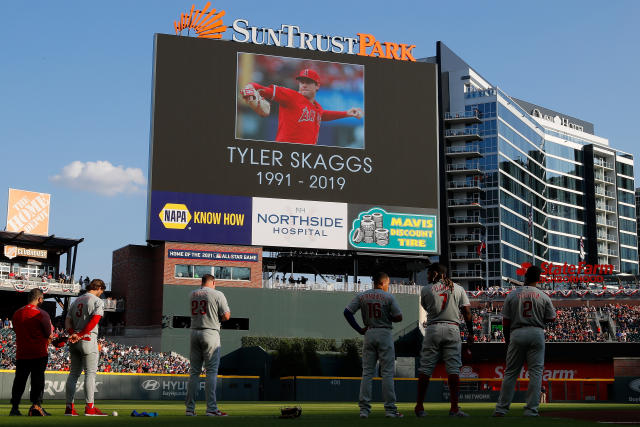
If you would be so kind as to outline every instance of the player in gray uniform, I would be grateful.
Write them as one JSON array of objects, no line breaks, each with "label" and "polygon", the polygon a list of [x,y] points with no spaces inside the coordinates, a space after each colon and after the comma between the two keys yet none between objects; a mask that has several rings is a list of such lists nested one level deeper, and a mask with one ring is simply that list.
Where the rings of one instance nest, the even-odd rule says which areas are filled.
[{"label": "player in gray uniform", "polygon": [[65,328],[70,335],[68,340],[71,365],[66,384],[66,407],[64,416],[78,416],[74,406],[74,399],[77,383],[83,369],[85,373],[85,416],[107,416],[94,405],[95,383],[99,357],[99,352],[97,340],[98,336],[98,324],[104,313],[104,307],[103,302],[100,298],[106,288],[104,282],[99,279],[94,279],[87,286],[87,292],[72,303],[65,318]]},{"label": "player in gray uniform", "polygon": [[544,329],[545,323],[554,321],[556,316],[555,310],[550,298],[542,291],[534,286],[540,281],[541,269],[537,266],[531,266],[526,270],[524,286],[516,288],[508,294],[503,305],[503,331],[507,348],[506,367],[498,402],[493,416],[502,417],[508,412],[514,393],[517,378],[525,360],[529,371],[529,380],[524,411],[524,416],[538,416],[544,359],[545,346]]},{"label": "player in gray uniform", "polygon": [[223,293],[215,289],[215,283],[213,275],[205,274],[202,278],[202,284],[200,288],[190,293],[191,325],[190,350],[190,375],[185,403],[187,416],[195,416],[196,397],[200,382],[200,375],[204,364],[206,372],[205,394],[207,402],[206,416],[228,416],[217,408],[216,391],[217,376],[220,359],[220,323],[230,319],[230,310],[226,299]]},{"label": "player in gray uniform", "polygon": [[469,334],[467,342],[469,348],[473,342],[473,332],[470,305],[466,292],[462,287],[454,283],[446,277],[446,267],[435,262],[428,267],[428,280],[430,284],[422,288],[420,302],[427,313],[427,324],[421,352],[416,405],[414,409],[416,416],[423,417],[427,415],[424,409],[423,404],[431,375],[440,358],[444,361],[448,375],[448,385],[450,393],[450,416],[463,417],[469,416],[458,407],[459,385],[459,372],[462,365],[461,358],[460,318],[461,311]]},{"label": "player in gray uniform", "polygon": [[[344,316],[352,327],[359,333],[364,336],[363,349],[363,370],[359,397],[360,417],[367,418],[371,411],[372,385],[376,362],[379,361],[382,380],[382,392],[386,417],[393,418],[400,418],[404,416],[397,409],[393,378],[395,362],[395,353],[392,332],[392,322],[402,322],[402,313],[394,296],[387,292],[390,280],[388,274],[380,272],[373,276],[374,289],[368,290],[356,295],[344,311]],[[361,328],[355,319],[354,314],[360,309],[365,328]]]}]

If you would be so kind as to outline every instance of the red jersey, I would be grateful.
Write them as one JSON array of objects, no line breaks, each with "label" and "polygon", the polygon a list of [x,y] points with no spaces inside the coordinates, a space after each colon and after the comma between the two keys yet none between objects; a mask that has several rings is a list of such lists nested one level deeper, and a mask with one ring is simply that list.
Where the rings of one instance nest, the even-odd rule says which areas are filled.
[{"label": "red jersey", "polygon": [[47,356],[47,351],[48,341],[53,329],[49,314],[43,310],[34,305],[28,304],[15,312],[12,318],[13,328],[16,335],[16,360],[41,358]]},{"label": "red jersey", "polygon": [[266,87],[254,84],[255,89],[263,89],[263,95],[266,99],[277,102],[279,106],[278,128],[276,137],[276,141],[281,142],[289,142],[316,145],[317,143],[321,121],[328,121],[348,117],[346,112],[338,111],[331,111],[323,110],[320,104],[316,101],[311,102],[308,98],[296,91],[291,89],[273,85]]}]

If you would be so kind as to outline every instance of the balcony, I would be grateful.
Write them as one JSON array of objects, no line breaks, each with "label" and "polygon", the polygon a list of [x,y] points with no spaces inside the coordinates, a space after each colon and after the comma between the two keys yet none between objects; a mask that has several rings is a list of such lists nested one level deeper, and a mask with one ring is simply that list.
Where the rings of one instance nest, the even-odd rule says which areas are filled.
[{"label": "balcony", "polygon": [[453,261],[482,261],[481,256],[476,253],[478,252],[453,252],[450,256],[450,260]]},{"label": "balcony", "polygon": [[607,205],[603,203],[596,203],[596,209],[597,209],[612,213],[615,213],[615,208],[609,205]]},{"label": "balcony", "polygon": [[615,183],[614,182],[613,178],[607,176],[602,174],[595,174],[594,176],[596,180],[600,180],[599,181],[611,184]]},{"label": "balcony", "polygon": [[595,158],[594,161],[594,165],[613,170],[614,169],[613,164],[614,163],[608,162],[606,160],[598,158]]},{"label": "balcony", "polygon": [[482,190],[479,180],[472,181],[451,181],[447,182],[447,189],[452,191],[461,190],[474,190],[478,191]]},{"label": "balcony", "polygon": [[603,225],[603,226],[615,228],[617,224],[616,225],[616,221],[605,219],[604,219],[601,217],[597,217],[596,219],[596,223],[599,225]]},{"label": "balcony", "polygon": [[471,164],[450,164],[446,165],[446,172],[451,173],[467,173],[480,174],[483,172],[479,168],[478,162]]},{"label": "balcony", "polygon": [[478,216],[453,216],[449,218],[449,225],[458,226],[462,225],[469,226],[482,226],[483,224],[481,218]]},{"label": "balcony", "polygon": [[449,241],[452,243],[479,243],[481,242],[481,238],[480,234],[450,234],[449,237]]},{"label": "balcony", "polygon": [[472,128],[466,128],[464,129],[449,129],[445,130],[445,136],[446,140],[450,142],[463,141],[468,141],[483,140],[479,133],[478,129]]},{"label": "balcony", "polygon": [[615,192],[607,190],[601,187],[595,187],[595,194],[598,195],[609,198],[615,199]]},{"label": "balcony", "polygon": [[498,91],[494,88],[489,88],[491,89],[486,89],[472,90],[465,92],[464,95],[465,98],[474,98],[492,96],[496,96]]},{"label": "balcony", "polygon": [[461,280],[468,279],[466,280],[475,279],[482,279],[482,272],[480,271],[466,270],[452,270],[450,275],[453,281],[454,280]]},{"label": "balcony", "polygon": [[616,235],[599,232],[597,234],[597,239],[599,240],[603,240],[613,242],[617,242],[617,237]]},{"label": "balcony", "polygon": [[478,144],[471,144],[471,145],[451,147],[447,147],[445,151],[445,155],[452,157],[482,157],[482,153],[481,155]]},{"label": "balcony", "polygon": [[482,122],[479,116],[479,111],[466,111],[464,112],[454,112],[456,113],[445,112],[444,117],[445,123],[453,125],[458,124],[476,124]]},{"label": "balcony", "polygon": [[448,202],[448,206],[451,207],[472,207],[481,208],[480,202],[479,199],[475,198],[471,199],[467,198],[468,199],[449,199]]}]

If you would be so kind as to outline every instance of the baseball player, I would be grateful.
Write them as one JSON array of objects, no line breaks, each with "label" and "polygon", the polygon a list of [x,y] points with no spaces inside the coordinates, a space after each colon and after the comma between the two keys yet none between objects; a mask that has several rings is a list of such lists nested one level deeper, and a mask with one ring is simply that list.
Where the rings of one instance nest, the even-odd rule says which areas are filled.
[{"label": "baseball player", "polygon": [[267,87],[256,83],[251,83],[241,90],[241,96],[260,116],[268,115],[267,105],[263,102],[262,98],[279,103],[278,129],[275,140],[279,142],[289,142],[316,145],[318,139],[321,121],[329,121],[348,117],[363,118],[363,111],[358,108],[352,108],[346,111],[332,111],[324,110],[319,103],[315,100],[316,94],[320,87],[320,78],[317,72],[311,69],[302,69],[296,77],[298,84],[298,91],[273,85]]},{"label": "baseball player", "polygon": [[444,361],[448,375],[448,385],[450,393],[450,416],[459,417],[469,416],[458,407],[459,387],[459,372],[462,365],[461,358],[460,318],[461,311],[469,334],[467,342],[469,348],[473,342],[472,316],[470,309],[470,303],[464,288],[454,283],[446,277],[446,267],[438,263],[429,265],[427,277],[430,284],[422,288],[420,302],[427,314],[427,325],[421,351],[417,393],[417,401],[414,411],[417,417],[424,417],[428,414],[424,410],[423,404],[431,375],[440,358]]},{"label": "baseball player", "polygon": [[529,382],[524,410],[524,416],[538,416],[544,361],[545,344],[544,331],[545,323],[554,321],[556,314],[550,298],[535,286],[540,280],[541,270],[538,266],[531,266],[526,270],[524,285],[517,287],[507,295],[503,307],[503,330],[507,348],[506,367],[499,398],[493,417],[504,417],[509,409],[515,389],[516,381],[525,360],[529,371]]},{"label": "baseball player", "polygon": [[192,292],[190,296],[191,324],[190,351],[190,374],[186,398],[186,416],[195,416],[196,397],[200,382],[200,376],[203,364],[206,371],[205,391],[207,403],[206,416],[227,416],[227,413],[220,411],[217,406],[216,393],[217,374],[220,360],[220,323],[230,319],[230,310],[226,299],[223,293],[215,289],[214,277],[206,273],[202,278],[202,283],[200,288]]},{"label": "baseball player", "polygon": [[[387,292],[390,280],[388,274],[380,272],[373,276],[374,288],[356,295],[344,311],[344,316],[353,329],[364,336],[363,349],[363,368],[359,399],[360,418],[368,418],[371,410],[372,383],[377,360],[379,361],[382,380],[382,392],[386,417],[393,418],[402,418],[403,416],[397,409],[393,378],[394,372],[395,354],[394,343],[392,335],[392,322],[402,322],[402,314],[397,302],[393,295]],[[353,315],[360,309],[365,327],[361,328]]]},{"label": "baseball player", "polygon": [[85,416],[107,416],[101,410],[94,405],[95,383],[99,357],[99,352],[97,340],[98,336],[98,324],[104,313],[103,301],[99,298],[107,287],[101,279],[94,279],[88,284],[86,293],[75,300],[70,307],[65,319],[65,328],[69,335],[69,349],[71,365],[66,385],[66,408],[64,416],[78,416],[74,406],[74,399],[77,383],[83,369],[85,373]]}]

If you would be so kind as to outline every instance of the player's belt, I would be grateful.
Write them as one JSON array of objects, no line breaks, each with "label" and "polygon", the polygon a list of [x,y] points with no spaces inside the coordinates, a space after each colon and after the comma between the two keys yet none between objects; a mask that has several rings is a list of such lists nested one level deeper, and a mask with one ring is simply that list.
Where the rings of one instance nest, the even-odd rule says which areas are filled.
[{"label": "player's belt", "polygon": [[392,327],[384,326],[372,326],[368,327],[368,329],[392,329]]},{"label": "player's belt", "polygon": [[432,323],[428,323],[427,326],[429,326],[437,324],[448,324],[452,325],[459,326],[459,324],[455,322],[445,321],[436,321]]}]

